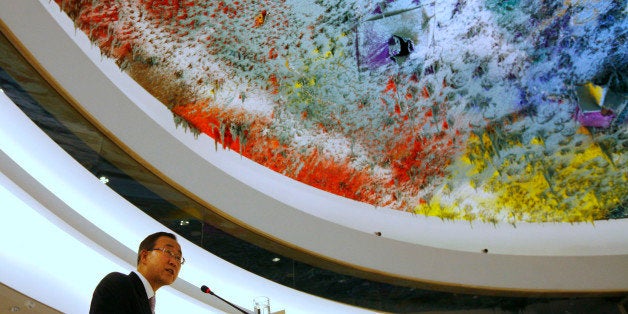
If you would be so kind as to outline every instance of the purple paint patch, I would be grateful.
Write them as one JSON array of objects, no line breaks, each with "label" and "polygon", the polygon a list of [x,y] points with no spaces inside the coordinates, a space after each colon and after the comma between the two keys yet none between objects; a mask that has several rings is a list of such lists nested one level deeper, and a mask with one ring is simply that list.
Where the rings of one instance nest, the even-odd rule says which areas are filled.
[{"label": "purple paint patch", "polygon": [[368,54],[364,56],[364,66],[373,69],[379,67],[391,62],[389,54],[388,43],[384,42],[377,45],[371,45],[372,50]]},{"label": "purple paint patch", "polygon": [[615,117],[615,114],[609,111],[584,112],[583,113],[579,108],[576,113],[576,119],[580,124],[584,126],[604,128],[608,128]]}]

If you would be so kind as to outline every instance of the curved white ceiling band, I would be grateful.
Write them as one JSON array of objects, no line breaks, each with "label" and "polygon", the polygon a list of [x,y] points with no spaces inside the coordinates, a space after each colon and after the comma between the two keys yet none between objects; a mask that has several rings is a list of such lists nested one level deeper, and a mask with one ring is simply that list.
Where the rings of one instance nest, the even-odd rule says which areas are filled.
[{"label": "curved white ceiling band", "polygon": [[[171,180],[225,213],[267,235],[328,258],[395,276],[438,283],[495,289],[546,291],[628,291],[628,273],[623,266],[628,264],[628,220],[600,221],[592,224],[518,224],[516,228],[506,224],[494,225],[481,223],[451,222],[373,207],[320,191],[280,175],[239,156],[236,152],[215,150],[213,141],[203,135],[195,140],[193,135],[175,127],[170,112],[109,60],[102,58],[99,52],[89,41],[53,3],[46,0],[24,0],[3,5],[1,17],[34,57],[81,106],[119,140]],[[375,236],[374,232],[381,232],[381,237]],[[480,253],[487,248],[488,254]]]},{"label": "curved white ceiling band", "polygon": [[[141,241],[141,233],[155,230],[156,223],[126,202],[102,184],[98,184],[83,167],[66,154],[27,118],[4,94],[0,92],[0,106],[2,110],[0,136],[0,154],[2,178],[2,208],[6,210],[2,238],[13,240],[3,242],[2,264],[2,282],[63,312],[84,313],[88,312],[92,292],[99,280],[107,273],[113,271],[129,272],[133,267],[133,243]],[[195,310],[203,309],[187,295],[174,301]],[[175,289],[166,289],[164,302],[160,302],[162,307],[170,307]],[[114,217],[123,215],[127,217],[127,223]],[[107,234],[116,234],[115,239]]]},{"label": "curved white ceiling band", "polygon": [[[128,272],[135,268],[136,248],[145,236],[156,231],[169,230],[121,197],[97,179],[51,140],[10,101],[7,96],[0,92],[0,126],[0,206],[6,211],[0,236],[11,241],[3,241],[0,257],[3,266],[0,275],[2,282],[55,308],[67,313],[87,313],[94,287],[104,275],[112,271]],[[371,312],[312,296],[277,284],[241,269],[209,253],[186,239],[178,237],[187,261],[182,268],[177,282],[159,291],[157,307],[159,311],[173,313],[234,312],[233,308],[219,300],[200,291],[200,285],[208,285],[219,295],[245,309],[252,309],[254,297],[261,295],[269,296],[273,309],[285,309],[292,313],[300,313],[303,308],[321,313],[340,311],[344,313],[366,313]]]}]

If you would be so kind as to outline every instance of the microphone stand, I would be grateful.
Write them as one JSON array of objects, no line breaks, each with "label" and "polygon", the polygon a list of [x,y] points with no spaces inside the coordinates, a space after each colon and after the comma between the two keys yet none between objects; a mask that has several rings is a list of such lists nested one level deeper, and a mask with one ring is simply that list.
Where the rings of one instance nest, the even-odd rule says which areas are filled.
[{"label": "microphone stand", "polygon": [[[244,314],[250,314],[237,306],[219,296],[205,286],[200,289],[204,292],[207,293],[208,293],[214,296],[231,306],[239,311]],[[206,287],[206,291],[205,289]]]},{"label": "microphone stand", "polygon": [[247,314],[248,314],[247,312],[241,309],[235,305],[219,296],[212,292],[209,293],[214,296],[228,304],[242,313]]}]

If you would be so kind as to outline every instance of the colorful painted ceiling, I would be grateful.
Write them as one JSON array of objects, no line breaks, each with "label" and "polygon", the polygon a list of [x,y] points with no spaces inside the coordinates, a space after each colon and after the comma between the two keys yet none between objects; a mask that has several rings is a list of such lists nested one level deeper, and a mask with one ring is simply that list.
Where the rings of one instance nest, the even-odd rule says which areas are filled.
[{"label": "colorful painted ceiling", "polygon": [[171,110],[176,123],[212,137],[222,146],[286,176],[337,195],[377,206],[445,219],[494,222],[577,222],[628,217],[628,139],[626,106],[628,102],[628,26],[625,1],[450,0],[433,2],[415,0],[353,1],[244,0],[240,1],[178,0],[54,0],[99,49]]}]

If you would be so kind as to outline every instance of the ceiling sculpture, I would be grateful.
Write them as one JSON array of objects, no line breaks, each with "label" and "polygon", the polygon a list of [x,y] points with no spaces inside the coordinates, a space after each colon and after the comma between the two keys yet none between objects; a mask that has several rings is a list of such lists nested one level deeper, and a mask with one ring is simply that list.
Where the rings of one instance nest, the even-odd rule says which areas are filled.
[{"label": "ceiling sculpture", "polygon": [[357,1],[319,1],[92,0],[54,0],[105,55],[115,60],[118,65],[173,112],[174,122],[212,137],[224,147],[286,176],[337,195],[377,206],[445,219],[493,222],[579,222],[628,217],[627,200],[628,141],[626,120],[628,57],[626,7],[617,1],[492,1],[453,0],[433,2],[415,0]]}]

